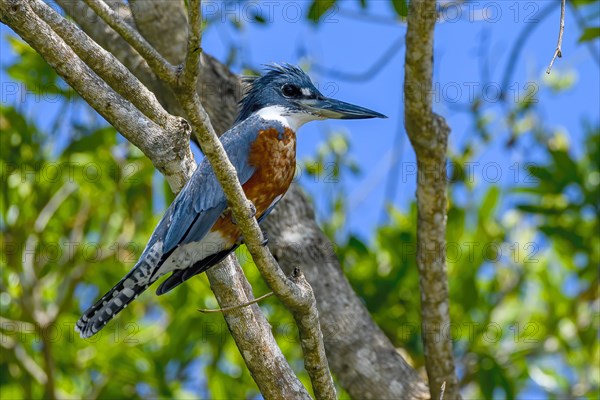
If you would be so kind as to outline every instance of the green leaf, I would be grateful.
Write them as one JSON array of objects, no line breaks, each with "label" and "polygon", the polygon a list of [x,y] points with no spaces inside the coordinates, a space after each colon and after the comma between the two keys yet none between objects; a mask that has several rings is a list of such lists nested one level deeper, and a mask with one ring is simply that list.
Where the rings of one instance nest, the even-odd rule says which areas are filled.
[{"label": "green leaf", "polygon": [[402,18],[406,18],[408,14],[408,5],[406,0],[392,0],[392,4],[397,15],[401,17]]},{"label": "green leaf", "polygon": [[497,205],[500,194],[500,189],[496,186],[492,186],[486,194],[484,198],[480,209],[480,213],[483,220],[487,220],[492,216],[495,209]]},{"label": "green leaf", "polygon": [[46,95],[53,99],[57,94],[68,99],[74,97],[75,92],[67,87],[54,71],[36,51],[31,48],[28,44],[15,37],[8,36],[8,40],[12,49],[18,56],[14,64],[8,65],[5,69],[8,75],[16,81],[23,82],[29,91],[44,98]]},{"label": "green leaf", "polygon": [[262,15],[258,14],[257,14],[253,16],[254,21],[260,24],[266,24],[266,20]]},{"label": "green leaf", "polygon": [[347,245],[358,253],[362,255],[365,255],[369,253],[369,250],[367,246],[357,237],[353,235],[352,235],[349,240]]},{"label": "green leaf", "polygon": [[579,43],[590,41],[591,41],[599,37],[600,37],[600,26],[596,27],[586,27],[583,33],[578,40]]},{"label": "green leaf", "polygon": [[113,127],[107,127],[101,128],[91,134],[85,136],[78,140],[72,141],[66,149],[64,153],[67,155],[80,152],[85,153],[90,152],[94,152],[98,149],[104,146],[111,146],[116,144],[116,132]]},{"label": "green leaf", "polygon": [[336,0],[315,0],[311,5],[307,16],[310,21],[317,23],[322,16],[336,3]]},{"label": "green leaf", "polygon": [[573,4],[577,7],[579,7],[594,3],[598,0],[572,0]]}]

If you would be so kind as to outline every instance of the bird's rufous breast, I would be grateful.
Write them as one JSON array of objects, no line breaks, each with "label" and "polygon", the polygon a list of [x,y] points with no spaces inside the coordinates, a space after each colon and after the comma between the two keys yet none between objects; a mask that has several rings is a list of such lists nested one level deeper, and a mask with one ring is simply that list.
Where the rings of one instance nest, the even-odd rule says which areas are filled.
[{"label": "bird's rufous breast", "polygon": [[[273,203],[276,198],[285,194],[294,177],[296,165],[296,139],[294,130],[286,128],[282,132],[274,128],[259,131],[256,139],[250,147],[248,161],[256,170],[250,179],[242,186],[247,197],[254,205],[256,209],[256,218],[261,217]],[[232,222],[230,211],[228,210],[219,219],[211,230],[220,232],[225,237],[236,241],[240,236],[239,228]]]}]

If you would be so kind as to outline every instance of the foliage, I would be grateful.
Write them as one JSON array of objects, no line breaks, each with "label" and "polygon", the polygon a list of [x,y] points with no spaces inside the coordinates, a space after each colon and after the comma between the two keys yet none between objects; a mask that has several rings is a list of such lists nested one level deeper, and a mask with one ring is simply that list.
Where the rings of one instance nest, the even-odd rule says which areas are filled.
[{"label": "foliage", "polygon": [[[256,397],[258,391],[220,314],[200,314],[196,309],[218,307],[204,274],[193,283],[162,297],[156,297],[150,290],[134,302],[96,337],[84,340],[74,333],[75,323],[83,311],[127,272],[140,254],[162,211],[153,214],[153,201],[163,205],[173,197],[162,192],[166,185],[162,178],[153,179],[154,167],[136,148],[125,142],[109,127],[85,131],[78,124],[79,136],[70,138],[68,145],[60,155],[50,154],[48,143],[57,139],[41,130],[16,108],[2,106],[0,123],[2,133],[0,137],[2,182],[1,239],[0,327],[2,334],[3,357],[0,362],[2,399],[48,397],[52,386],[59,398],[121,398],[138,396],[239,398]],[[264,308],[272,322],[280,346],[306,385],[311,386],[303,370],[296,330],[292,317],[279,305],[270,308],[271,301],[264,301]],[[58,78],[29,47],[24,47],[24,57],[31,60],[32,73],[22,78],[35,83],[36,76],[48,76],[53,83]],[[247,267],[248,275],[256,291],[268,291],[255,268]],[[243,262],[248,264],[249,254],[242,249],[239,253]],[[64,96],[62,101],[81,101]]]},{"label": "foliage", "polygon": [[[595,305],[598,301],[598,188],[597,154],[593,153],[579,160],[573,159],[566,149],[554,150],[551,145],[558,139],[554,137],[549,142],[550,163],[534,168],[539,178],[538,185],[519,187],[504,194],[496,185],[489,188],[479,204],[462,207],[453,202],[448,211],[448,230],[447,259],[449,272],[452,325],[440,331],[453,339],[462,386],[470,398],[514,398],[529,385],[536,384],[555,398],[586,396],[593,399],[599,388],[600,350],[596,335],[598,323]],[[372,246],[353,236],[339,250],[347,275],[378,323],[397,346],[405,347],[417,367],[424,367],[419,309],[417,266],[414,259],[416,239],[414,225],[416,210],[413,204],[406,215],[396,211],[389,226],[379,228]],[[528,192],[530,202],[500,212],[501,204],[509,201],[513,193]],[[599,149],[600,131],[588,131],[588,143]],[[580,194],[574,199],[568,199],[573,192]]]},{"label": "foliage", "polygon": [[318,214],[328,216],[322,219],[320,228],[331,238],[337,239],[341,237],[342,229],[346,221],[346,217],[348,212],[345,197],[345,186],[342,176],[357,175],[361,172],[358,165],[349,155],[350,143],[346,134],[342,132],[331,132],[319,147],[315,156],[304,159],[300,164],[299,170],[306,173],[304,181],[311,180],[315,182],[326,184],[321,197],[322,202],[319,206]]},{"label": "foliage", "polygon": [[[200,315],[195,309],[217,307],[204,275],[166,296],[156,298],[150,290],[124,311],[98,339],[80,340],[72,329],[83,309],[125,274],[140,253],[160,215],[160,210],[171,198],[150,162],[131,146],[123,142],[112,128],[73,126],[81,135],[72,135],[59,155],[50,153],[48,144],[56,139],[27,118],[23,109],[2,105],[0,121],[2,199],[0,219],[2,257],[0,261],[0,325],[1,339],[0,382],[2,399],[47,397],[52,386],[60,398],[176,397],[253,398],[259,395],[220,314]],[[451,154],[453,164],[448,221],[447,256],[453,326],[441,329],[454,340],[459,376],[467,398],[514,398],[534,387],[552,398],[599,397],[598,291],[600,187],[600,133],[597,125],[586,126],[586,154],[576,157],[568,142],[569,133],[542,126],[539,109],[526,96],[501,116],[512,146],[527,137],[543,150],[543,162],[530,165],[524,173],[533,179],[510,187],[471,181],[457,168],[476,158],[479,149],[490,144],[496,133],[483,105],[476,99],[471,110],[473,140]],[[344,181],[359,168],[347,155],[351,142],[343,135],[335,132],[303,166],[310,176],[339,182],[326,197],[324,229],[337,244],[338,256],[353,287],[362,298],[377,323],[417,368],[423,368],[418,274],[414,258],[416,210],[413,203],[405,210],[391,210],[391,222],[378,228],[368,243],[355,235],[341,236],[347,208]],[[19,59],[5,70],[12,79],[25,83],[30,92],[57,95],[65,102],[79,102],[31,48],[10,39]],[[261,303],[284,353],[307,387],[295,327],[289,314],[272,298]],[[257,296],[268,290],[242,247],[238,253]],[[546,84],[559,94],[575,82],[570,76],[555,74]],[[308,18],[318,22],[336,2],[313,2]],[[390,8],[401,18],[406,16],[406,1],[392,1]],[[597,28],[590,27],[582,33],[582,41],[597,38]],[[589,0],[575,0],[577,7],[592,7]],[[477,201],[462,202],[466,194]]]}]

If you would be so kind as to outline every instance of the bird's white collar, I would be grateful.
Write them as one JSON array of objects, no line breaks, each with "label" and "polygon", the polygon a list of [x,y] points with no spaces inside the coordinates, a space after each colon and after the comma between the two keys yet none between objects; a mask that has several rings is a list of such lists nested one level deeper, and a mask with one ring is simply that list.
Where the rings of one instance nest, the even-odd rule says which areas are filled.
[{"label": "bird's white collar", "polygon": [[266,120],[280,122],[281,124],[295,132],[303,125],[308,122],[319,119],[318,117],[309,113],[295,112],[284,107],[280,106],[269,106],[259,110],[256,115]]}]

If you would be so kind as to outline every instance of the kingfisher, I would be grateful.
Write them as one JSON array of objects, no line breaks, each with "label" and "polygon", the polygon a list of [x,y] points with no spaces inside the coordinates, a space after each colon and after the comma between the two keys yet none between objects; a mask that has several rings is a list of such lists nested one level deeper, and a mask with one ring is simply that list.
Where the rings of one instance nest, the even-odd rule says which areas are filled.
[{"label": "kingfisher", "polygon": [[[290,64],[271,64],[260,77],[245,78],[248,88],[240,102],[239,113],[233,127],[221,136],[220,140],[233,166],[247,198],[252,204],[259,224],[269,214],[287,191],[294,177],[296,165],[296,131],[304,124],[312,120],[387,118],[383,114],[358,106],[326,97],[317,89],[303,70]],[[230,210],[224,193],[209,162],[204,158],[192,176],[170,205],[155,229],[147,245],[132,270],[106,294],[85,312],[74,327],[82,338],[88,338],[100,331],[106,324],[159,278],[170,273],[157,289],[156,295],[165,294],[185,281],[219,263],[244,241]]]}]

